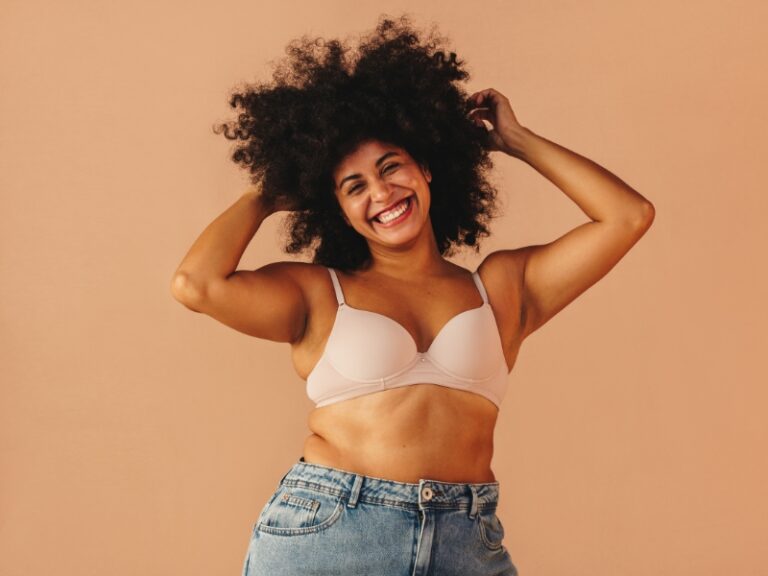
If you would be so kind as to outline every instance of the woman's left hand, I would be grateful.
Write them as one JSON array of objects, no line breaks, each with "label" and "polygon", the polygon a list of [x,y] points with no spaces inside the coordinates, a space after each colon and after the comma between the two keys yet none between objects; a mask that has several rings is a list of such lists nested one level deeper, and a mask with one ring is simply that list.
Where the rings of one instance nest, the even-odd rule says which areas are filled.
[{"label": "woman's left hand", "polygon": [[484,119],[492,124],[492,129],[488,131],[489,149],[501,151],[517,157],[521,155],[526,130],[518,121],[507,98],[503,94],[492,88],[473,93],[468,99],[469,117],[479,126],[485,128]]}]

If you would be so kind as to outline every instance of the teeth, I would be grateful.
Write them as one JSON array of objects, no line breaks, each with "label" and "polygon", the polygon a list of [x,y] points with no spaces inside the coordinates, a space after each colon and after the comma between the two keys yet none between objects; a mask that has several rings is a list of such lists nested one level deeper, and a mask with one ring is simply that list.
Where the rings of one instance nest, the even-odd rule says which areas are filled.
[{"label": "teeth", "polygon": [[381,214],[377,216],[377,220],[383,223],[386,223],[396,218],[402,214],[408,207],[408,200],[404,199],[397,207],[387,212]]}]

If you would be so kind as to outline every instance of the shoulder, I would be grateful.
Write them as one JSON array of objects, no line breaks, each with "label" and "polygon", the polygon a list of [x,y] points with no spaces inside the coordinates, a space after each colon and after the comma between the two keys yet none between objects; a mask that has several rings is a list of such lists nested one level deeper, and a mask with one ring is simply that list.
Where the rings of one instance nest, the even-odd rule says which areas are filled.
[{"label": "shoulder", "polygon": [[498,310],[501,315],[520,329],[525,323],[526,314],[523,287],[526,261],[530,252],[530,246],[521,248],[497,250],[487,255],[477,268],[478,275],[486,288],[492,307]]},{"label": "shoulder", "polygon": [[317,295],[327,290],[327,286],[331,281],[329,272],[327,267],[314,263],[295,261],[275,261],[258,268],[260,272],[288,285],[293,286],[300,290],[303,300],[308,308],[312,307]]},{"label": "shoulder", "polygon": [[261,269],[268,269],[272,273],[292,281],[300,287],[305,294],[309,294],[316,290],[318,286],[329,278],[329,272],[327,267],[318,264],[296,261],[281,261],[269,263]]},{"label": "shoulder", "polygon": [[530,247],[522,247],[524,248],[498,250],[490,253],[483,259],[477,269],[483,281],[487,281],[492,284],[499,285],[509,289],[518,285],[522,281],[522,277],[524,273],[526,260],[530,252]]}]

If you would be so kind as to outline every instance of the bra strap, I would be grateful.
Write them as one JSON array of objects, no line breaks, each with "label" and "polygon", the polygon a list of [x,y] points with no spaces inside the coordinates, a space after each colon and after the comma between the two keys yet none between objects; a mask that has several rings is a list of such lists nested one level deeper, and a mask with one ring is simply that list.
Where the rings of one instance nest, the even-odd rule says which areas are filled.
[{"label": "bra strap", "polygon": [[488,298],[487,293],[483,284],[477,271],[475,271],[472,275],[476,285],[480,293],[484,303],[488,303]]},{"label": "bra strap", "polygon": [[329,267],[328,269],[331,276],[338,304],[341,305],[345,303],[343,294],[338,278],[334,269]]}]

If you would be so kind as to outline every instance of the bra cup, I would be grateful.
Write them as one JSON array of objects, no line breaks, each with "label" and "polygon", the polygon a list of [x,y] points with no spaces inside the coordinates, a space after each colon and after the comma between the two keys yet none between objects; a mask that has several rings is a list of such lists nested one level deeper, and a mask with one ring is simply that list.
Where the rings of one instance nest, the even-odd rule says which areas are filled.
[{"label": "bra cup", "polygon": [[[434,363],[458,377],[470,380],[480,380],[491,378],[499,368],[499,354],[503,355],[496,333],[497,328],[490,308],[484,307],[456,317],[439,333],[430,350],[430,357]],[[478,337],[469,337],[473,334]]]},{"label": "bra cup", "polygon": [[362,381],[382,380],[408,367],[413,361],[417,354],[416,346],[404,327],[379,315],[360,310],[351,311],[342,305],[337,312],[341,326],[334,329],[327,343],[325,354],[329,363],[342,375],[351,379]]}]

